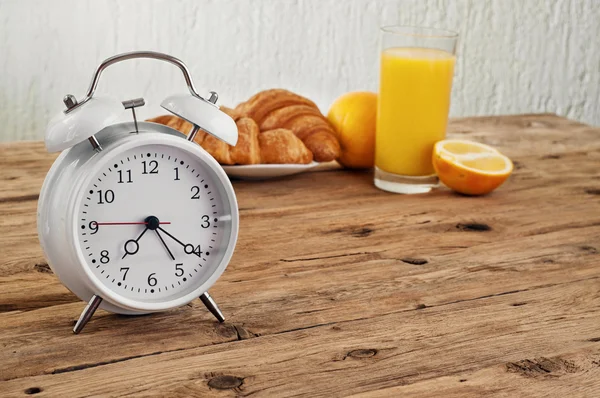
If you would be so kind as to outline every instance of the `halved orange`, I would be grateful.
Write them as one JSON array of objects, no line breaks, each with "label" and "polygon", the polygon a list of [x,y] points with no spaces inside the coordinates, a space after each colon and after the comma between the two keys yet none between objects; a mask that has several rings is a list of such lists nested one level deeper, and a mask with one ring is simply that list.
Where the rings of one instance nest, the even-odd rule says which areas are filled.
[{"label": "halved orange", "polygon": [[513,171],[513,164],[509,158],[503,155],[496,149],[487,145],[471,141],[454,139],[448,139],[436,142],[433,152],[433,165],[440,180],[451,189],[466,195],[482,195],[491,192],[503,183]]}]

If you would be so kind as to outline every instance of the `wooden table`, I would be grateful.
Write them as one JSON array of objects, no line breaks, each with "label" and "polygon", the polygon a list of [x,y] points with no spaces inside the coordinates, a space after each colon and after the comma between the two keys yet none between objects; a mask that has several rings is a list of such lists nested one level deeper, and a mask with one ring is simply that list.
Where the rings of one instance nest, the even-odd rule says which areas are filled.
[{"label": "wooden table", "polygon": [[119,316],[99,311],[80,336],[70,331],[84,304],[59,283],[46,264],[37,240],[35,213],[40,185],[55,156],[46,154],[42,143],[0,144],[0,345],[0,396],[167,396],[344,396],[354,394],[373,397],[420,396],[600,396],[600,130],[551,115],[516,116],[460,119],[451,122],[452,135],[493,144],[515,160],[516,171],[505,185],[486,197],[464,197],[442,188],[428,195],[400,196],[375,189],[370,172],[335,171],[311,173],[278,181],[234,183],[240,206],[241,227],[238,247],[229,268],[211,291],[229,320],[219,325],[199,301],[171,312],[138,317]]}]

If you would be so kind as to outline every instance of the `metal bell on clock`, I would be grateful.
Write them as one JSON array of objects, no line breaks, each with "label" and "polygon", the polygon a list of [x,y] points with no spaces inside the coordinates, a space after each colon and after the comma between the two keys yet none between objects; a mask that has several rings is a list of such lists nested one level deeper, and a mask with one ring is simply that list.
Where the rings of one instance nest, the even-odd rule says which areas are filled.
[{"label": "metal bell on clock", "polygon": [[216,92],[212,92],[208,100],[203,99],[190,94],[184,94],[169,96],[161,103],[161,107],[179,117],[187,121],[193,125],[193,129],[188,136],[188,140],[192,141],[199,129],[201,129],[232,146],[236,145],[238,138],[238,130],[236,124],[233,119],[223,112],[219,110],[215,104],[218,98]]},{"label": "metal bell on clock", "polygon": [[54,117],[49,123],[45,132],[45,144],[49,153],[62,151],[90,138],[105,127],[113,123],[124,111],[123,105],[118,100],[108,97],[95,97],[91,98],[84,103],[78,104],[74,96],[68,95],[63,99],[67,109]]}]

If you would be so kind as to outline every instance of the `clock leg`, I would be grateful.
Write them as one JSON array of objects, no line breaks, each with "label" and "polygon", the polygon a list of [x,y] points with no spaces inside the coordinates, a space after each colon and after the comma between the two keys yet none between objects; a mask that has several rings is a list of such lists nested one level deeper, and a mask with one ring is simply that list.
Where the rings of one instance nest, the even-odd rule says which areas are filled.
[{"label": "clock leg", "polygon": [[222,313],[213,299],[207,291],[200,296],[200,299],[202,302],[212,314],[216,317],[218,321],[222,323],[225,319]]},{"label": "clock leg", "polygon": [[103,299],[99,296],[93,295],[89,302],[81,314],[76,324],[73,329],[73,334],[79,334],[91,318],[101,303]]}]

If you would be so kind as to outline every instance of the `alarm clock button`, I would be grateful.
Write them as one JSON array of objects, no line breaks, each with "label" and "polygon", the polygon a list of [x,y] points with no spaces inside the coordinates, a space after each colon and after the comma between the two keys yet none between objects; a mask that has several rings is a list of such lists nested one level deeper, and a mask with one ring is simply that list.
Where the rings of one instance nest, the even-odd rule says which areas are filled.
[{"label": "alarm clock button", "polygon": [[[171,96],[167,98],[161,103],[161,107],[181,118],[200,128],[210,134],[232,146],[236,145],[238,137],[237,125],[232,118],[220,110],[211,102],[193,96],[189,94]],[[216,101],[216,93],[210,97]]]},{"label": "alarm clock button", "polygon": [[122,104],[118,101],[114,99],[105,97],[94,97],[86,102],[76,107],[69,112],[62,112],[54,117],[49,123],[45,132],[45,144],[48,152],[58,152],[69,148],[87,139],[101,130],[116,120],[124,111]]}]

